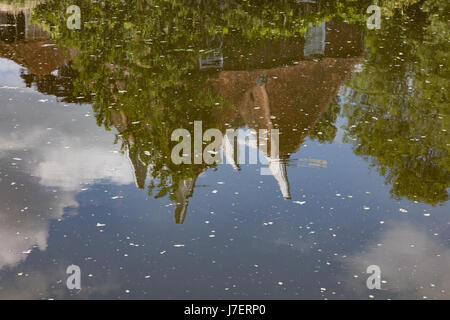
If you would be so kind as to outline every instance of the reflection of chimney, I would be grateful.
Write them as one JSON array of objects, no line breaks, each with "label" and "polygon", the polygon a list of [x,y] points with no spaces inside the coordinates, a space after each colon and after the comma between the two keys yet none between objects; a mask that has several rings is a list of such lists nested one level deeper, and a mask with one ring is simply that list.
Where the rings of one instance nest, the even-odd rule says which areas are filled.
[{"label": "reflection of chimney", "polygon": [[179,184],[178,188],[175,193],[176,199],[175,220],[177,224],[183,224],[185,219],[188,206],[188,199],[192,196],[195,185],[195,181],[192,177],[185,180],[182,180]]},{"label": "reflection of chimney", "polygon": [[268,162],[270,171],[278,183],[284,199],[289,200],[291,199],[290,188],[290,187],[287,174],[286,163],[285,161],[278,159],[272,159],[269,157],[267,157]]},{"label": "reflection of chimney", "polygon": [[277,181],[278,183],[284,199],[291,200],[290,187],[287,174],[286,164],[285,160],[281,159],[280,155],[279,142],[279,137],[272,136],[272,133],[270,133],[270,140],[266,144],[270,141],[270,153],[267,151],[267,144],[263,151],[267,152],[267,160],[269,165],[269,169],[271,173]]},{"label": "reflection of chimney", "polygon": [[135,181],[136,187],[140,189],[144,189],[147,173],[148,168],[139,158],[139,157],[138,153],[135,153],[131,154],[128,148],[127,153],[127,158],[129,159],[133,172],[133,176]]},{"label": "reflection of chimney", "polygon": [[[276,139],[269,138],[269,140],[265,142],[260,141],[258,144],[259,149],[263,145],[265,145],[265,150],[261,150],[266,154],[269,165],[269,169],[271,173],[277,181],[280,187],[284,199],[291,199],[290,191],[290,187],[287,175],[286,162],[280,159],[279,141],[277,137]],[[255,106],[262,109],[263,115],[258,116],[257,120],[261,125],[262,128],[267,128],[268,132],[268,137],[272,137],[273,126],[271,120],[270,100],[266,89],[267,79],[265,76],[259,76],[256,81],[256,87],[252,88],[250,96],[258,102]],[[262,118],[265,123],[261,123]],[[255,99],[256,95],[259,99]]]},{"label": "reflection of chimney", "polygon": [[[148,165],[143,162],[139,157],[140,151],[136,146],[135,141],[136,140],[134,134],[130,134],[128,137],[128,144],[126,154],[129,161],[131,165],[135,182],[137,188],[141,189],[145,189],[145,183],[148,169]],[[121,134],[128,129],[128,118],[125,112],[121,109],[119,113],[113,112],[111,115],[111,119],[113,124],[116,128],[119,133]],[[134,149],[136,151],[131,152],[130,149]]]},{"label": "reflection of chimney", "polygon": [[223,151],[226,158],[227,163],[232,165],[233,169],[240,172],[240,168],[238,162],[237,155],[238,157],[238,152],[235,152],[236,148],[239,148],[239,146],[235,146],[235,139],[230,140],[229,136],[226,134],[223,139]]}]

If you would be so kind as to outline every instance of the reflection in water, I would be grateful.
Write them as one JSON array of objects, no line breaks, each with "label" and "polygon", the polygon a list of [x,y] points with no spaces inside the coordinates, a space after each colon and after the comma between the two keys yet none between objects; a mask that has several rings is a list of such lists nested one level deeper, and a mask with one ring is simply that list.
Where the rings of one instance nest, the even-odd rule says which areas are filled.
[{"label": "reflection in water", "polygon": [[[441,299],[449,299],[450,277],[448,273],[448,266],[450,262],[450,252],[449,248],[444,248],[425,231],[411,225],[403,223],[389,228],[381,234],[375,243],[371,243],[363,253],[356,254],[344,262],[349,266],[350,277],[355,274],[364,274],[360,271],[371,265],[378,264],[383,272],[382,278],[384,290],[393,293],[395,297],[400,299],[405,296],[411,298],[419,299],[433,297]],[[349,284],[361,292],[366,291],[358,282]]]},{"label": "reflection in water", "polygon": [[35,8],[41,1],[26,1],[22,4],[0,4],[0,23],[1,27],[0,32],[0,41],[8,43],[13,43],[19,41],[34,41],[49,39],[49,33],[45,31],[38,25],[30,22],[31,16],[31,9]]},{"label": "reflection in water", "polygon": [[[83,13],[83,29],[79,32],[65,28],[65,9],[71,1],[28,1],[26,9],[0,5],[0,56],[21,66],[20,77],[27,88],[31,88],[79,111],[50,116],[53,107],[43,103],[38,110],[29,111],[27,106],[12,102],[2,107],[0,117],[4,140],[0,139],[2,170],[19,151],[36,160],[26,167],[14,167],[5,175],[31,189],[39,203],[21,203],[24,190],[10,188],[10,178],[0,180],[2,192],[10,203],[2,214],[8,227],[0,235],[6,245],[0,251],[0,267],[14,266],[23,261],[31,248],[46,249],[49,219],[61,219],[65,208],[79,206],[76,196],[81,185],[106,181],[112,185],[126,185],[133,181],[138,189],[148,188],[148,193],[158,199],[169,198],[174,207],[175,222],[183,225],[189,212],[189,202],[202,200],[202,186],[198,181],[204,173],[220,170],[218,165],[174,165],[170,158],[175,142],[171,141],[171,133],[180,127],[193,131],[194,121],[203,121],[203,129],[218,128],[224,135],[227,129],[238,129],[241,134],[247,130],[276,129],[280,131],[279,146],[268,143],[267,150],[259,150],[284,199],[295,199],[299,187],[288,167],[325,167],[333,159],[310,154],[307,159],[297,157],[299,152],[308,152],[308,143],[337,143],[338,138],[353,146],[353,152],[374,166],[389,186],[394,197],[434,205],[447,202],[450,177],[448,157],[448,48],[443,7],[447,5],[439,0],[413,1],[401,11],[386,3],[384,14],[390,17],[379,31],[365,32],[365,10],[369,1],[345,1],[344,6],[336,1],[194,1],[127,1],[110,1],[99,4],[85,0],[78,1]],[[225,137],[222,149],[233,170],[240,171],[236,151],[248,147],[261,148],[261,140],[250,146],[242,138],[232,142]],[[11,212],[28,207],[40,212],[49,206],[52,213],[26,217],[31,222],[19,223]],[[80,110],[88,115],[93,110],[99,129],[78,119],[75,128],[70,122],[78,117]],[[130,162],[124,164],[118,154],[110,152],[112,128],[121,150]],[[352,266],[360,270],[369,258],[355,256]],[[380,265],[389,252],[378,255],[378,251],[368,257]],[[49,196],[45,187],[54,188],[57,197]],[[386,266],[388,279],[397,265]],[[270,157],[273,148],[279,149],[279,157]],[[0,79],[0,86],[9,86],[8,81]],[[62,123],[57,131],[46,131]],[[24,235],[18,241],[12,233]],[[413,263],[406,258],[399,265]],[[409,291],[399,284],[400,292]],[[396,255],[404,249],[392,249]],[[75,146],[72,136],[79,137]],[[413,249],[410,256],[419,257]],[[20,127],[10,127],[15,121]]]},{"label": "reflection in water", "polygon": [[[12,93],[12,101],[2,103],[2,117],[0,117],[0,144],[1,166],[0,174],[1,204],[1,226],[0,267],[13,266],[25,259],[34,247],[44,251],[47,247],[49,221],[62,218],[65,208],[72,209],[79,207],[75,196],[84,186],[96,181],[107,180],[115,184],[129,184],[132,180],[129,169],[118,154],[112,152],[110,145],[113,139],[108,133],[97,129],[95,138],[90,137],[95,128],[95,121],[86,122],[77,110],[67,110],[55,112],[55,104],[41,103],[31,108],[27,101],[21,102],[15,101],[19,95]],[[39,95],[22,93],[37,102]],[[74,132],[80,138],[76,140],[72,139]],[[78,106],[88,112],[88,106]]]},{"label": "reflection in water", "polygon": [[[391,194],[397,198],[406,198],[435,205],[447,201],[450,176],[449,148],[450,138],[448,131],[450,110],[448,98],[449,79],[448,66],[448,28],[441,29],[441,22],[448,18],[448,4],[440,1],[425,1],[422,11],[417,4],[397,19],[396,23],[386,23],[377,35],[371,34],[365,39],[371,48],[380,48],[384,50],[369,51],[364,71],[353,78],[349,85],[351,89],[345,111],[348,122],[346,130],[346,140],[354,144],[355,154],[365,157],[392,186]],[[447,12],[441,18],[432,17],[427,14],[434,11]]]},{"label": "reflection in water", "polygon": [[[71,38],[58,37],[63,46],[77,52],[71,66],[61,59],[57,74],[40,79],[30,75],[23,76],[28,86],[34,83],[41,92],[63,95],[64,101],[72,101],[75,96],[85,101],[92,97],[98,121],[108,128],[114,126],[118,131],[122,146],[134,168],[137,188],[144,188],[148,169],[151,174],[150,191],[157,185],[160,197],[168,193],[177,204],[176,212],[186,212],[187,198],[192,195],[196,177],[205,170],[204,166],[179,167],[172,164],[170,160],[171,147],[175,144],[170,140],[171,132],[178,128],[189,128],[193,120],[202,119],[205,127],[221,129],[225,133],[225,129],[247,127],[254,129],[279,129],[283,137],[279,147],[281,159],[269,159],[269,168],[280,185],[284,198],[290,199],[290,193],[286,165],[289,155],[296,152],[304,139],[319,120],[342,84],[348,77],[362,52],[362,33],[356,26],[331,20],[322,24],[323,33],[307,32],[301,37],[272,36],[253,40],[246,35],[244,30],[240,33],[234,31],[232,36],[223,31],[201,35],[192,49],[171,49],[173,33],[178,34],[177,28],[171,25],[168,31],[160,26],[146,39],[142,39],[141,31],[133,42],[139,46],[152,42],[164,43],[158,54],[162,67],[144,63],[148,56],[136,57],[137,53],[125,51],[121,48],[123,39],[110,39],[108,46],[113,51],[118,47],[120,56],[109,60],[103,43],[101,57],[95,55],[97,43],[81,48],[74,48]],[[321,61],[303,60],[313,56],[307,52],[310,44],[320,41],[323,49]],[[84,31],[76,41],[84,45],[91,40],[83,38],[92,34]],[[240,54],[245,46],[249,56],[243,61]],[[67,91],[72,88],[68,75],[73,77],[74,95]],[[102,24],[93,27],[92,32],[101,33]],[[57,61],[58,50],[54,50],[52,61]],[[171,68],[182,72],[160,73]],[[149,56],[155,56],[157,47],[153,46]],[[196,52],[200,52],[200,58],[196,64]],[[188,192],[184,191],[185,185],[191,185]],[[104,79],[109,79],[109,86],[104,84]],[[230,148],[225,148],[225,154],[230,154]],[[177,97],[171,97],[169,92],[174,92]],[[269,5],[269,12],[276,8]],[[284,24],[285,33],[290,29]],[[258,71],[250,71],[255,67],[259,67]],[[146,111],[142,104],[150,106]],[[163,127],[154,128],[161,123]],[[205,69],[212,71],[204,74]]]}]

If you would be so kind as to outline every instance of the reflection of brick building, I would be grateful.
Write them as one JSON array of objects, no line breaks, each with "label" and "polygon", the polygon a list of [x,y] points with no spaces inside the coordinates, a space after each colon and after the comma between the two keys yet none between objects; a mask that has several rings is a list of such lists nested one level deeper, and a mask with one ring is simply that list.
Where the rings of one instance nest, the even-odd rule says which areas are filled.
[{"label": "reflection of brick building", "polygon": [[30,42],[23,41],[10,44],[0,42],[0,57],[4,57],[9,59],[26,68],[31,73],[41,78],[51,74],[51,73],[70,61],[69,55],[65,54],[61,48],[57,48],[50,41],[32,41]]},{"label": "reflection of brick building", "polygon": [[[355,65],[360,62],[363,48],[362,43],[362,34],[357,26],[332,21],[310,28],[303,42],[296,39],[283,42],[277,41],[273,47],[266,43],[255,46],[252,55],[252,62],[246,65],[263,65],[267,67],[245,70],[237,66],[235,70],[226,70],[235,66],[225,58],[224,70],[216,77],[211,79],[210,83],[220,95],[237,107],[237,113],[228,116],[222,122],[233,123],[238,126],[247,126],[252,129],[280,129],[279,159],[270,159],[270,145],[267,154],[270,170],[279,184],[284,198],[289,199],[290,195],[286,164],[291,154],[297,152],[300,146],[319,120],[337,94],[340,86],[348,79]],[[281,66],[289,61],[289,66]]]},{"label": "reflection of brick building", "polygon": [[0,57],[4,57],[14,61],[28,70],[28,73],[36,76],[41,79],[49,75],[60,67],[66,64],[70,59],[71,54],[67,54],[60,48],[56,47],[50,39],[50,35],[39,26],[31,23],[31,8],[37,5],[39,1],[25,1],[24,5],[17,8],[13,6],[0,5]]},{"label": "reflection of brick building", "polygon": [[35,86],[37,90],[43,93],[55,95],[59,97],[63,97],[63,101],[70,102],[85,102],[87,99],[79,99],[73,96],[73,89],[72,80],[76,73],[68,64],[73,53],[55,46],[50,39],[50,35],[39,26],[30,22],[31,10],[40,1],[25,1],[25,5],[16,7],[14,6],[0,5],[0,57],[9,59],[24,67],[21,74],[27,87]]}]

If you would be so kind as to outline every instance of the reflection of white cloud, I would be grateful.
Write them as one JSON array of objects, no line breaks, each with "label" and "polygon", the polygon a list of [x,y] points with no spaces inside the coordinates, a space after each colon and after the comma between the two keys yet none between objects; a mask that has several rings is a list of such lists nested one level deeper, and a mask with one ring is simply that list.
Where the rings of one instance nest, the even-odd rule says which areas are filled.
[{"label": "reflection of white cloud", "polygon": [[0,58],[0,70],[3,72],[13,72],[17,74],[18,74],[18,70],[19,72],[21,68],[20,65],[19,65],[12,61],[4,58]]},{"label": "reflection of white cloud", "polygon": [[[126,158],[117,152],[118,148],[113,146],[113,133],[106,131],[102,128],[97,127],[92,115],[86,117],[91,110],[90,106],[75,106],[64,108],[57,104],[39,102],[43,97],[26,91],[20,95],[26,95],[29,99],[17,99],[13,96],[13,101],[2,102],[0,125],[0,151],[26,149],[28,157],[24,162],[34,161],[27,168],[31,174],[40,178],[42,185],[62,188],[66,190],[79,190],[80,184],[91,183],[95,181],[106,180],[119,184],[128,184],[134,181]],[[7,90],[8,94],[12,92],[17,96],[17,90]],[[0,94],[0,100],[4,100]]]},{"label": "reflection of white cloud", "polygon": [[113,146],[114,134],[98,127],[92,115],[90,106],[76,106],[64,107],[60,104],[52,102],[52,97],[45,97],[30,90],[0,89],[0,204],[0,267],[13,266],[25,259],[30,249],[35,248],[46,250],[50,219],[58,219],[62,217],[64,208],[78,206],[75,198],[80,189],[80,185],[103,181],[116,184],[129,184],[133,182],[133,177],[126,158],[118,152],[118,146]]},{"label": "reflection of white cloud", "polygon": [[[104,297],[112,294],[112,292],[117,292],[120,288],[117,273],[105,275],[93,283],[87,283],[86,278],[82,278],[82,291],[69,291],[66,286],[66,278],[67,280],[66,267],[72,263],[67,261],[58,265],[53,265],[44,270],[28,270],[28,268],[21,271],[28,276],[14,277],[9,277],[6,279],[2,279],[2,290],[0,290],[0,300],[25,300],[48,299],[86,299]],[[85,266],[81,265],[82,270],[85,270]]]},{"label": "reflection of white cloud", "polygon": [[[381,286],[388,293],[403,298],[450,298],[450,248],[443,248],[443,245],[429,235],[408,224],[400,224],[383,233],[380,240],[374,244],[362,254],[351,257],[346,261],[349,265],[352,274],[359,274],[365,271],[369,265],[378,265],[381,269],[381,278],[388,282]],[[362,287],[356,288],[361,291],[366,289]],[[360,285],[366,282],[359,281]]]},{"label": "reflection of white cloud", "polygon": [[85,150],[74,149],[65,150],[60,152],[53,150],[47,153],[48,160],[41,162],[33,173],[37,176],[41,177],[41,184],[48,186],[57,186],[69,190],[78,190],[80,185],[102,180],[106,180],[113,183],[120,184],[130,184],[133,180],[130,174],[130,168],[128,163],[123,161],[123,156],[115,155],[109,150],[105,148],[89,148]]},{"label": "reflection of white cloud", "polygon": [[64,207],[76,207],[77,203],[74,198],[73,194],[65,192],[47,192],[29,176],[19,174],[14,177],[18,184],[23,187],[16,189],[12,187],[9,179],[0,181],[1,201],[3,205],[0,209],[0,269],[6,266],[14,266],[25,259],[33,248],[37,248],[44,251],[47,247],[47,243],[49,224],[50,219],[62,218]]},{"label": "reflection of white cloud", "polygon": [[20,71],[22,67],[15,63],[9,60],[0,57],[0,87],[6,86],[11,87],[25,87],[24,82],[20,75]]}]

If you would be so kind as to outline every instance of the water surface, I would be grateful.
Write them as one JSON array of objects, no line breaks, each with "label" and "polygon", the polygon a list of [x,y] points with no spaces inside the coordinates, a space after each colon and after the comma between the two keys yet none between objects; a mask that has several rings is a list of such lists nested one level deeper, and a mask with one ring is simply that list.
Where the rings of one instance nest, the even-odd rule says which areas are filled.
[{"label": "water surface", "polygon": [[[170,1],[75,1],[82,11],[82,29],[68,30],[66,9],[73,1],[2,1],[0,3],[0,298],[53,299],[111,298],[116,299],[439,299],[450,298],[450,239],[448,195],[450,182],[449,137],[448,2],[439,0],[411,1],[400,7],[393,1],[384,1],[380,30],[366,29],[368,1]],[[228,163],[177,165],[171,161],[173,131],[182,127],[193,133],[195,121],[202,121],[203,129],[240,130],[237,147],[243,153],[258,150],[259,164],[240,163],[229,147],[223,154]],[[262,129],[280,131],[279,159],[270,167],[268,153],[244,139],[247,132]],[[82,269],[82,290],[71,291],[66,288],[66,268],[74,263]],[[381,267],[382,290],[369,290],[366,286],[368,265]]]}]

